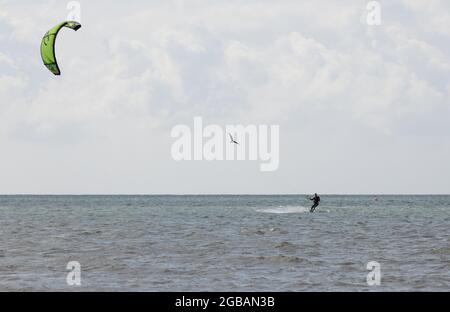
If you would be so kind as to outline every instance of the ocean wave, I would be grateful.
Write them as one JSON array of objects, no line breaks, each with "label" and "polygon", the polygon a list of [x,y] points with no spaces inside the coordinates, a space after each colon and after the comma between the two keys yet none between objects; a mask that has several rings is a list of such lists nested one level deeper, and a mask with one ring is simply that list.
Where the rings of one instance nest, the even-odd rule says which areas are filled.
[{"label": "ocean wave", "polygon": [[258,209],[255,211],[263,213],[282,214],[290,214],[301,213],[305,213],[309,212],[309,208],[308,208],[301,206],[289,206],[285,207],[282,206],[278,207],[270,208]]}]

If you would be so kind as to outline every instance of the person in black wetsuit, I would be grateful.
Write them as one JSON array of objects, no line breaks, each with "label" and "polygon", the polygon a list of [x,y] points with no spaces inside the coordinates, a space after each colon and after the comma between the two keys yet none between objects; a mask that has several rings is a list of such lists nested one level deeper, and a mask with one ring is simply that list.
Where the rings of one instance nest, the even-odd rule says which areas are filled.
[{"label": "person in black wetsuit", "polygon": [[311,214],[315,210],[318,205],[319,207],[320,199],[320,198],[316,192],[313,197],[309,199],[313,201],[313,204],[310,210]]}]

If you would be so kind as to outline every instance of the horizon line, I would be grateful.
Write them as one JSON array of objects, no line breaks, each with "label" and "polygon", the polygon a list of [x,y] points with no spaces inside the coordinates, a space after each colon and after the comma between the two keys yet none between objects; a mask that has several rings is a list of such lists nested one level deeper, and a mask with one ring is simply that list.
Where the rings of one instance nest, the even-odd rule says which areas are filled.
[{"label": "horizon line", "polygon": [[[225,193],[221,194],[217,193],[156,193],[109,193],[111,194],[103,193],[8,193],[4,194],[0,194],[0,196],[302,196],[314,194],[315,193],[275,193],[271,194],[267,193],[266,194],[256,193]],[[450,193],[317,193],[322,196],[450,196]]]}]

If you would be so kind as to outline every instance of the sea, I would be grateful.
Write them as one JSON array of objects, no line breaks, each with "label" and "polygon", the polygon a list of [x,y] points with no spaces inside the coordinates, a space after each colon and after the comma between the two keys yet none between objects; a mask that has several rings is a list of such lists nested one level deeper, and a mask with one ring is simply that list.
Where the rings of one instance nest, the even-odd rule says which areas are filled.
[{"label": "sea", "polygon": [[170,291],[192,292],[197,291],[327,292],[332,291],[429,291],[450,292],[450,196],[380,196],[321,195],[321,203],[314,213],[308,212],[311,202],[306,195],[285,195],[131,196],[0,196],[0,291]]}]

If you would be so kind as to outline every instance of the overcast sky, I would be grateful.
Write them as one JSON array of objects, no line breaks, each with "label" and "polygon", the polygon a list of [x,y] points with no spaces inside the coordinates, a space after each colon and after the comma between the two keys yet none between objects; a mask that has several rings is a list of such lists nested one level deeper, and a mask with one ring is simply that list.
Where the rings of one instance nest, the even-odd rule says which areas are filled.
[{"label": "overcast sky", "polygon": [[[358,0],[333,1],[287,0],[202,0],[114,1],[81,1],[81,29],[76,33],[66,28],[59,36],[56,50],[63,76],[55,77],[42,65],[39,50],[41,38],[49,28],[66,19],[68,1],[0,1],[0,193],[67,194],[119,194],[254,193],[450,193],[450,0],[397,0],[381,1],[381,26],[369,26],[366,21],[368,1]],[[280,167],[276,172],[260,172],[258,161],[173,161],[170,152],[174,140],[169,134],[176,124],[192,125],[194,116],[201,116],[206,124],[280,125]]]}]

